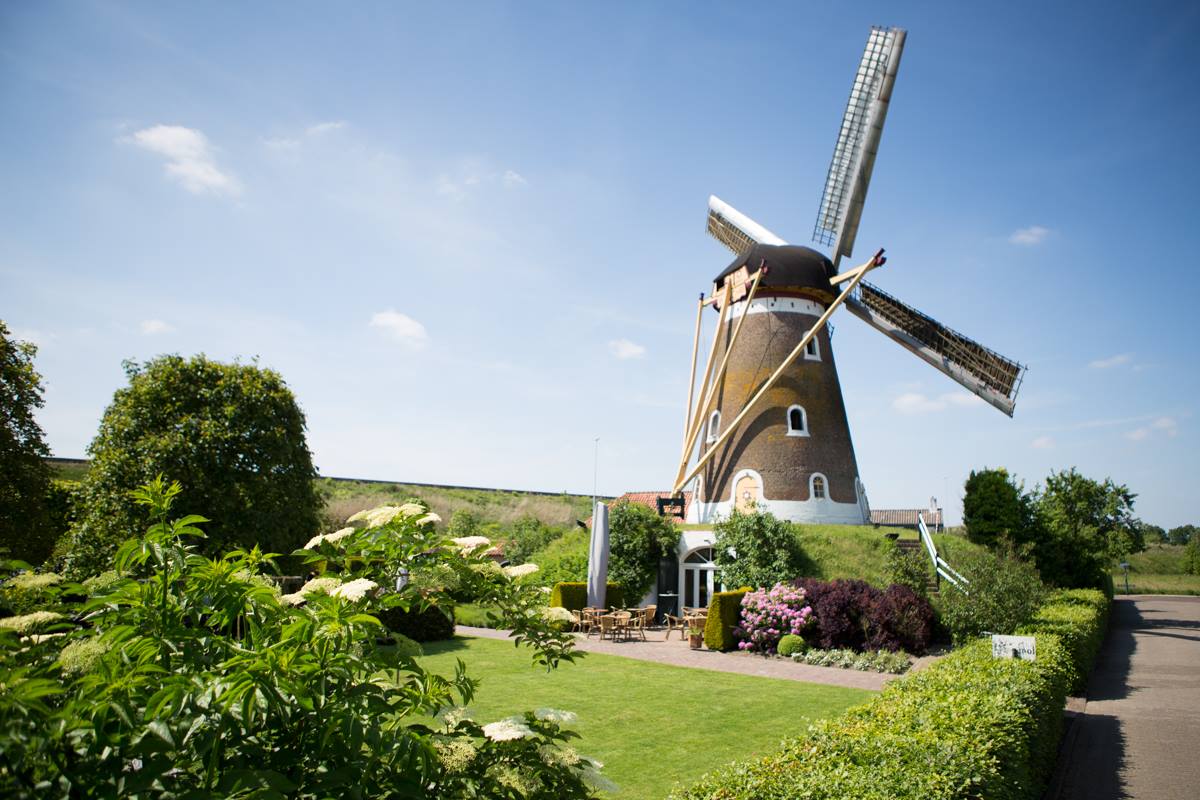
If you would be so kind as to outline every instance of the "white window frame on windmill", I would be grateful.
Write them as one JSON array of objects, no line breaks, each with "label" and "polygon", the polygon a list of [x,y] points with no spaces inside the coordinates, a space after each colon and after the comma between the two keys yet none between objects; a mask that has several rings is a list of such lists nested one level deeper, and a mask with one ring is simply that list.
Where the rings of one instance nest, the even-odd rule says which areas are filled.
[{"label": "white window frame on windmill", "polygon": [[[822,473],[813,473],[810,477],[809,481],[810,501],[828,501],[830,498],[830,486],[828,478]],[[822,483],[822,494],[819,498],[816,494],[816,481],[819,477]]]},{"label": "white window frame on windmill", "polygon": [[804,355],[805,360],[821,361],[819,340],[819,336],[814,335],[806,345]]},{"label": "white window frame on windmill", "polygon": [[[810,434],[809,430],[807,412],[802,406],[795,404],[787,408],[787,414],[786,419],[788,430],[786,435],[790,437],[808,437]],[[792,425],[792,417],[793,411],[799,411],[801,418],[801,427],[797,428]]]},{"label": "white window frame on windmill", "polygon": [[716,441],[720,434],[721,413],[719,409],[714,409],[710,415],[708,428],[707,443],[711,444]]}]

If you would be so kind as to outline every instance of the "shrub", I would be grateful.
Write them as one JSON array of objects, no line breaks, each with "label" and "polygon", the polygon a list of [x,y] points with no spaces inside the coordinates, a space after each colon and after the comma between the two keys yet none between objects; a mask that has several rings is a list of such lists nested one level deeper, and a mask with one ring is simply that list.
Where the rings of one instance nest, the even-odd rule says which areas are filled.
[{"label": "shrub", "polygon": [[1196,575],[1200,575],[1200,536],[1192,535],[1185,547],[1184,556],[1184,568],[1187,573]]},{"label": "shrub", "polygon": [[791,580],[804,573],[806,559],[796,534],[791,525],[765,512],[744,513],[734,508],[729,518],[718,522],[714,527],[714,560],[720,569],[725,585],[744,585],[764,587]]},{"label": "shrub", "polygon": [[813,623],[803,634],[806,640],[813,646],[823,649],[849,649],[860,651],[866,647],[869,609],[882,592],[863,581],[843,579],[824,581],[813,579],[800,579],[796,584],[805,590],[808,602],[812,607]]},{"label": "shrub", "polygon": [[[587,606],[587,582],[558,582],[552,589],[549,603],[550,607],[560,607],[575,611],[580,610]],[[607,583],[606,588],[605,606],[609,608],[618,608],[624,606],[625,598],[622,587],[615,583]]]},{"label": "shrub", "polygon": [[610,508],[609,578],[622,586],[630,602],[639,602],[654,585],[660,559],[674,551],[679,539],[679,534],[670,518],[660,516],[653,510],[640,504],[624,501],[615,504]]},{"label": "shrub", "polygon": [[804,653],[807,648],[807,645],[802,637],[794,634],[785,634],[779,641],[777,648],[778,654],[783,657],[791,657],[795,655]]},{"label": "shrub", "polygon": [[78,797],[512,797],[512,775],[529,796],[583,798],[598,765],[562,748],[569,714],[539,710],[482,727],[462,717],[459,706],[470,701],[477,686],[460,661],[454,675],[432,675],[414,658],[419,646],[400,637],[392,646],[377,647],[378,611],[395,607],[414,609],[441,596],[424,597],[409,585],[390,592],[398,570],[438,563],[463,571],[463,581],[488,581],[487,596],[539,662],[549,667],[574,658],[571,636],[552,631],[539,614],[543,594],[495,572],[474,572],[482,559],[451,546],[428,519],[393,508],[340,538],[314,543],[304,560],[324,571],[324,590],[281,596],[263,584],[260,569],[269,565],[260,551],[235,551],[218,559],[202,558],[190,541],[200,538],[199,517],[172,518],[169,510],[179,488],[157,481],[137,493],[155,521],[144,538],[127,541],[116,556],[122,578],[68,616],[86,616],[90,626],[53,638],[17,640],[17,633],[49,633],[66,625],[58,613],[42,611],[0,626],[0,795],[7,798]]},{"label": "shrub", "polygon": [[34,416],[36,410],[44,405],[41,377],[32,364],[38,348],[33,343],[11,339],[9,328],[0,320],[0,541],[10,557],[36,564],[42,563],[50,554],[56,536],[45,506],[45,500],[50,484],[50,471],[44,459],[51,453],[44,441],[44,434]]},{"label": "shrub", "polygon": [[210,555],[239,547],[289,553],[317,532],[319,501],[314,484],[315,473],[305,439],[305,419],[290,389],[276,372],[253,365],[223,364],[199,355],[188,360],[172,354],[141,364],[125,362],[129,385],[117,391],[88,450],[93,462],[81,489],[79,523],[73,528],[68,573],[78,579],[107,569],[112,553],[132,532],[144,529],[150,523],[146,510],[129,505],[128,492],[162,473],[176,476],[188,485],[189,502],[208,511],[208,536],[202,545]]},{"label": "shrub", "polygon": [[[505,555],[511,564],[520,564],[530,561],[541,564],[532,556],[564,535],[565,529],[552,527],[531,516],[519,518],[514,524],[510,532],[504,535],[505,543]],[[456,519],[461,512],[456,512],[452,522]]]},{"label": "shrub", "polygon": [[542,586],[550,587],[559,582],[577,582],[586,581],[588,573],[589,541],[589,532],[585,530],[575,529],[552,541],[545,547],[533,553],[528,560],[538,565],[540,570],[535,577],[537,583]]},{"label": "shrub", "polygon": [[886,566],[889,583],[905,586],[924,599],[928,595],[928,584],[931,573],[929,561],[923,550],[911,550],[903,549],[893,544],[887,555]]},{"label": "shrub", "polygon": [[939,598],[941,621],[957,645],[986,633],[1010,634],[1030,619],[1040,603],[1044,590],[1036,569],[1020,559],[1011,550],[997,553],[982,551],[964,554],[958,560],[957,568],[969,581],[968,594],[949,585],[944,586]]},{"label": "shrub", "polygon": [[934,611],[930,603],[907,586],[894,584],[873,599],[867,614],[867,634],[866,645],[868,649],[892,651],[902,650],[917,655],[923,654],[929,646],[933,631]]},{"label": "shrub", "polygon": [[737,648],[737,640],[734,634],[734,630],[740,622],[743,598],[750,589],[740,589],[736,591],[718,592],[713,594],[706,619],[704,639],[705,646],[710,650],[723,651],[730,651]]},{"label": "shrub", "polygon": [[805,590],[781,583],[768,590],[759,590],[746,593],[741,602],[741,618],[738,626],[734,631],[739,649],[768,654],[775,652],[780,638],[786,634],[800,635],[808,624],[812,615],[812,609],[805,603]]},{"label": "shrub", "polygon": [[1073,668],[1070,690],[1073,696],[1082,694],[1106,633],[1111,600],[1100,590],[1078,589],[1074,590],[1058,590],[1049,594],[1045,602],[1034,615],[1030,623],[1022,627],[1019,632],[1025,634],[1036,634],[1045,633],[1057,635],[1073,654],[1072,664]]},{"label": "shrub", "polygon": [[14,575],[0,585],[0,605],[11,614],[20,615],[54,606],[62,585],[62,576],[53,573],[24,572]]}]

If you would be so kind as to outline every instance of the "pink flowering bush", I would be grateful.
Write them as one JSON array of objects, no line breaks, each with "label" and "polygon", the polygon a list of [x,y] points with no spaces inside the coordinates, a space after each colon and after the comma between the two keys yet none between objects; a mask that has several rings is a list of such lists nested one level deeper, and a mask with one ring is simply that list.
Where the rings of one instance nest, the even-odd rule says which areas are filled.
[{"label": "pink flowering bush", "polygon": [[812,610],[806,603],[805,589],[779,583],[769,590],[758,590],[749,592],[742,598],[741,623],[733,632],[739,640],[738,649],[767,654],[775,653],[780,639],[787,634],[800,635],[811,619]]}]

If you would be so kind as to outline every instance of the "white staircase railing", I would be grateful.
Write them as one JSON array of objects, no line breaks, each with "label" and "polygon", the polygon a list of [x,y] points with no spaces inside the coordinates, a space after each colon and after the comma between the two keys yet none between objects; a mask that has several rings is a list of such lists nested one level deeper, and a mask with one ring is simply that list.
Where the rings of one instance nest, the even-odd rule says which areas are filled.
[{"label": "white staircase railing", "polygon": [[965,594],[969,595],[968,587],[969,581],[949,565],[938,553],[922,514],[918,511],[918,529],[922,540],[930,557],[935,572],[939,577],[943,578]]}]

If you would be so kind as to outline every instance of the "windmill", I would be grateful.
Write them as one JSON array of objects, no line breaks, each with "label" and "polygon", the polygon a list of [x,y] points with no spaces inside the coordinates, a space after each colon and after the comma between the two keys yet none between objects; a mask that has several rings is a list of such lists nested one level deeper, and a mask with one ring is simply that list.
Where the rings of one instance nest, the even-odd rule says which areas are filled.
[{"label": "windmill", "polygon": [[[831,259],[809,247],[793,246],[714,196],[710,197],[706,231],[736,254],[734,261],[715,278],[712,293],[698,302],[682,453],[672,492],[676,494],[696,480],[689,521],[706,522],[735,508],[746,509],[761,503],[780,518],[804,522],[867,523],[871,514],[858,472],[827,325],[832,314],[844,304],[850,313],[1011,417],[1025,368],[955,331],[862,279],[885,262],[882,249],[859,266],[838,273],[840,259],[851,256],[905,40],[905,30],[874,27],[870,33],[840,126],[813,233],[814,242],[833,246]],[[696,387],[698,346],[703,310],[710,305],[720,314],[698,393]]]}]

